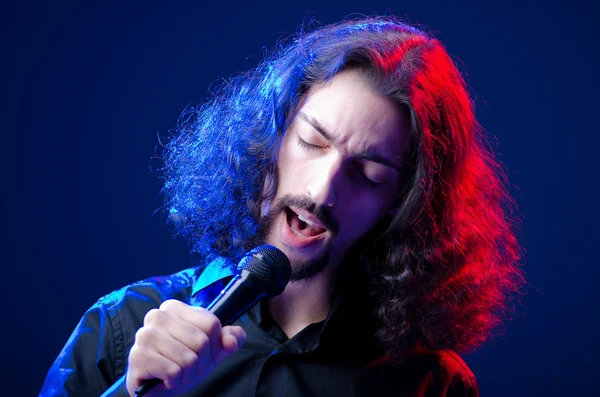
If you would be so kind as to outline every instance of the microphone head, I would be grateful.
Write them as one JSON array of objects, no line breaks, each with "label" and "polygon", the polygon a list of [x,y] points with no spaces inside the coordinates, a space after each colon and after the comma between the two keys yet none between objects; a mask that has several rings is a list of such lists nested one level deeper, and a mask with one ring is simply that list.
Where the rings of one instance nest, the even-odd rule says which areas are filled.
[{"label": "microphone head", "polygon": [[246,253],[237,266],[238,271],[247,270],[255,281],[263,287],[268,299],[282,293],[291,277],[291,266],[289,260],[283,252],[274,246],[268,245],[261,245]]}]

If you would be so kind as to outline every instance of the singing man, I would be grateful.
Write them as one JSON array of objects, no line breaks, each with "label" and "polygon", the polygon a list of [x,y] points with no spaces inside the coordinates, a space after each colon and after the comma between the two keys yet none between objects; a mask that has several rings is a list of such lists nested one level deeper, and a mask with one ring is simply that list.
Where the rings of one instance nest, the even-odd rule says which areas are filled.
[{"label": "singing man", "polygon": [[[521,286],[520,255],[504,176],[474,116],[474,105],[463,79],[440,40],[391,16],[350,20],[302,33],[280,46],[257,67],[224,83],[206,103],[188,112],[163,152],[166,207],[175,232],[189,240],[193,251],[203,258],[202,265],[170,276],[151,278],[128,286],[100,299],[84,316],[48,374],[41,396],[134,396],[139,386],[150,379],[161,380],[146,396],[478,396],[475,377],[457,353],[468,351],[485,341],[502,321],[513,292]],[[232,325],[223,326],[206,307],[234,275],[238,261],[246,252],[263,243],[277,247],[291,260],[292,278],[280,295],[258,303]]]}]

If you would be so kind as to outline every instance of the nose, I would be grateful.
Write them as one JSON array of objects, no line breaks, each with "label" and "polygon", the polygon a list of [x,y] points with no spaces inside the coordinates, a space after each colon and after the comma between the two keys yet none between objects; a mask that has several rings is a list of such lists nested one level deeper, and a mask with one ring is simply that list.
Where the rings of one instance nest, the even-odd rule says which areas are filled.
[{"label": "nose", "polygon": [[317,164],[315,164],[314,171],[310,181],[306,186],[307,193],[314,203],[321,206],[331,207],[335,205],[337,198],[337,184],[339,184],[340,174],[342,172],[340,160],[336,159],[327,159],[327,161],[321,161]]}]

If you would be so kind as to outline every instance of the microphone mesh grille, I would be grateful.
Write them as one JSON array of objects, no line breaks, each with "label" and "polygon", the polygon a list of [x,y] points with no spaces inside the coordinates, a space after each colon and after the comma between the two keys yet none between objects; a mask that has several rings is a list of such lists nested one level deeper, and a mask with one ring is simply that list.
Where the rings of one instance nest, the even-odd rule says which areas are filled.
[{"label": "microphone mesh grille", "polygon": [[250,272],[254,279],[264,287],[266,292],[269,297],[275,296],[281,293],[289,281],[291,276],[291,268],[289,260],[283,252],[277,248],[269,245],[261,245],[248,252],[240,262],[238,266],[239,271],[244,269]]}]

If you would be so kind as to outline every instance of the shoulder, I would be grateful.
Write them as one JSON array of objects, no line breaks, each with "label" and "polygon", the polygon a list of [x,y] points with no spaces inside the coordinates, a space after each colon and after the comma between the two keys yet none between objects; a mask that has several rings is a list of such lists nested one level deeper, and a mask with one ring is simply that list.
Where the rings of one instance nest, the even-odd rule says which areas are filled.
[{"label": "shoulder", "polygon": [[102,297],[98,301],[95,306],[99,306],[110,313],[117,311],[127,310],[130,311],[138,308],[146,311],[154,307],[158,307],[163,301],[170,299],[177,299],[188,303],[192,293],[194,284],[197,280],[198,276],[201,272],[200,268],[190,268],[171,275],[148,278],[126,286]]},{"label": "shoulder", "polygon": [[400,364],[392,366],[386,357],[381,357],[369,363],[366,367],[373,373],[379,373],[385,377],[386,389],[391,392],[393,390],[397,392],[402,391],[398,395],[425,396],[455,396],[474,397],[479,396],[478,386],[474,375],[462,358],[455,351],[440,349],[430,349],[422,346],[418,346],[411,350]]},{"label": "shoulder", "polygon": [[446,349],[430,349],[420,345],[409,353],[405,362],[404,366],[420,373],[423,377],[422,387],[427,389],[440,390],[440,395],[449,396],[466,396],[473,397],[479,395],[476,379],[473,373],[464,361],[456,352]]},{"label": "shoulder", "polygon": [[454,351],[446,349],[430,349],[422,346],[418,346],[407,356],[407,365],[413,363],[427,367],[445,377],[452,378],[462,378],[466,380],[476,379],[474,375],[462,358]]}]

